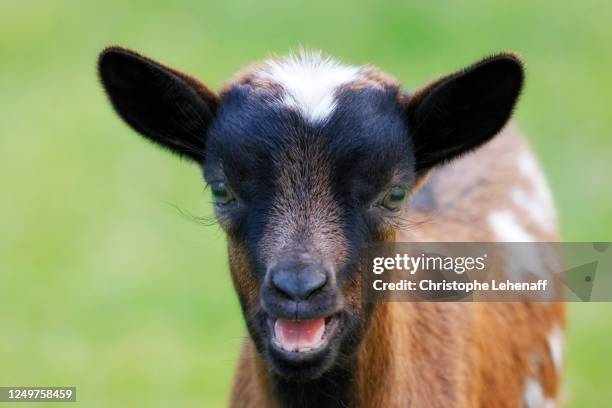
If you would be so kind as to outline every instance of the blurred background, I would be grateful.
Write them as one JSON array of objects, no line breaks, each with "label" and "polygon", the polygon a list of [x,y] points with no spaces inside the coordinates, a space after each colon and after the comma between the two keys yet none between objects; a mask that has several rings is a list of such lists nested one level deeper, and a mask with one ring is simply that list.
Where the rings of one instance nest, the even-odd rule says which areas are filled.
[{"label": "blurred background", "polygon": [[[589,0],[579,2],[511,1],[432,2],[311,0],[307,5],[292,1],[268,0],[256,2],[156,1],[3,0],[0,4],[0,241],[0,385],[77,385],[78,406],[217,407],[226,404],[234,366],[245,331],[227,269],[224,236],[217,226],[201,226],[175,208],[199,216],[211,215],[210,197],[195,166],[171,157],[135,135],[112,112],[97,81],[95,65],[98,52],[108,44],[121,44],[197,76],[216,89],[240,67],[274,53],[282,54],[299,45],[321,49],[350,64],[374,63],[400,78],[410,88],[500,50],[515,50],[525,58],[529,80],[515,116],[542,160],[555,194],[565,241],[612,241],[612,116],[609,109],[612,98],[612,2]],[[612,304],[570,304],[566,370],[566,398],[570,407],[609,407],[612,396]]]}]

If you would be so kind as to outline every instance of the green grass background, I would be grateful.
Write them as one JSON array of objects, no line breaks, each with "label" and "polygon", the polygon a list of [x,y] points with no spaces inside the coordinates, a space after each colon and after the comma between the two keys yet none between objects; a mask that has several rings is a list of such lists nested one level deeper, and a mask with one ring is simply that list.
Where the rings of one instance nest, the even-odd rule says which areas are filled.
[{"label": "green grass background", "polygon": [[[96,54],[107,44],[122,44],[196,75],[215,88],[245,64],[299,45],[321,49],[350,63],[374,63],[400,77],[409,88],[501,49],[518,51],[526,61],[529,79],[516,115],[542,160],[558,202],[564,241],[612,241],[612,145],[610,105],[612,98],[612,2],[589,0],[571,2],[517,1],[394,1],[342,2],[337,0],[233,2],[191,1],[135,1],[5,0],[0,3],[0,327],[0,385],[77,385],[79,402],[70,406],[224,407],[244,329],[227,270],[223,233],[216,227],[203,227],[180,216],[173,204],[198,215],[210,215],[209,197],[196,167],[167,155],[135,136],[112,112],[97,81],[95,69]],[[569,407],[605,407],[612,402],[612,304],[574,304],[570,307],[566,379]]]}]

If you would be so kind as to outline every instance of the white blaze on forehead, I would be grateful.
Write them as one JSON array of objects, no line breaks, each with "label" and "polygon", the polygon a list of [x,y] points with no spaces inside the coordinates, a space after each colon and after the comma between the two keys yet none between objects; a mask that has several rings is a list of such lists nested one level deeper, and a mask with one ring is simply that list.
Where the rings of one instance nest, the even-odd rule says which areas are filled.
[{"label": "white blaze on forehead", "polygon": [[548,335],[548,345],[552,360],[555,367],[558,371],[562,370],[563,366],[564,335],[562,330],[559,325],[555,325]]},{"label": "white blaze on forehead", "polygon": [[256,74],[260,77],[273,80],[282,86],[285,92],[282,101],[285,105],[301,112],[307,120],[317,123],[322,121],[329,117],[334,110],[336,105],[335,92],[338,87],[358,79],[361,68],[342,65],[333,59],[322,57],[320,53],[300,51],[298,55],[290,55],[277,60],[270,60],[265,63],[265,68]]}]

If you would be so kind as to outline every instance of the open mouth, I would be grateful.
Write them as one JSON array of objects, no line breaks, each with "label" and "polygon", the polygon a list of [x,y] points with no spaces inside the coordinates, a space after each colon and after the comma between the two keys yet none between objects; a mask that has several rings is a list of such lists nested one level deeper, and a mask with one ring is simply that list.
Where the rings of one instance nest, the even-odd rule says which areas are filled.
[{"label": "open mouth", "polygon": [[337,320],[333,315],[328,317],[308,320],[292,320],[279,318],[273,321],[272,340],[272,344],[278,348],[287,352],[298,353],[310,353],[321,350],[327,345],[337,326]]}]

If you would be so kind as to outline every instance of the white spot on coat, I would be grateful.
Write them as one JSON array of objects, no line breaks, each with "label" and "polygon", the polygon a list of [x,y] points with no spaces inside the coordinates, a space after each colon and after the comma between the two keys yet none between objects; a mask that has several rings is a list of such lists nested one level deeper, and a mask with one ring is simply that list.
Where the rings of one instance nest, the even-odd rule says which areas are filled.
[{"label": "white spot on coat", "polygon": [[523,152],[518,159],[518,166],[520,171],[530,182],[532,186],[531,191],[526,191],[522,189],[513,189],[512,194],[513,200],[516,204],[525,209],[527,213],[538,226],[546,231],[554,231],[556,223],[556,212],[551,191],[541,170],[530,152]]},{"label": "white spot on coat", "polygon": [[532,242],[535,240],[533,236],[520,225],[516,219],[515,215],[509,211],[497,211],[491,213],[488,218],[488,221],[494,232],[498,240],[502,242]]},{"label": "white spot on coat", "polygon": [[360,68],[342,65],[331,58],[323,58],[320,53],[300,51],[298,55],[290,55],[278,60],[270,60],[266,62],[266,68],[257,74],[263,78],[268,78],[280,84],[286,91],[282,101],[286,106],[296,109],[304,115],[306,119],[316,123],[323,121],[331,115],[335,108],[335,92],[338,87],[353,81],[358,78]]},{"label": "white spot on coat", "polygon": [[552,361],[557,371],[561,371],[563,367],[564,338],[563,331],[559,325],[555,325],[548,335],[548,345]]},{"label": "white spot on coat", "polygon": [[528,378],[525,383],[523,391],[523,401],[522,408],[555,408],[556,405],[554,400],[547,398],[544,394],[542,387],[539,382],[532,378]]},{"label": "white spot on coat", "polygon": [[[534,275],[543,278],[549,278],[549,272],[545,267],[541,255],[538,250],[539,245],[521,245],[515,243],[528,242],[534,242],[535,238],[519,224],[514,213],[506,210],[493,212],[488,216],[488,221],[497,239],[501,244],[504,250],[505,268],[506,275],[511,278],[519,279],[526,274]],[[540,295],[543,299],[547,299],[553,293],[544,292]]]}]

